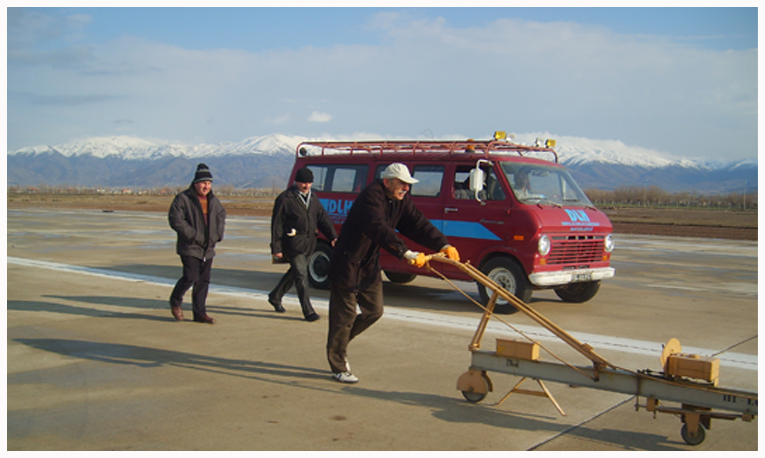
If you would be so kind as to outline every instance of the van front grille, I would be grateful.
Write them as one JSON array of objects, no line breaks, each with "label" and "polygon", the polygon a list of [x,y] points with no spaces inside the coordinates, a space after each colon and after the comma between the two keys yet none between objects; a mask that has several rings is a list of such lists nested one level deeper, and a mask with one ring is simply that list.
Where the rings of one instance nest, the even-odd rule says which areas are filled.
[{"label": "van front grille", "polygon": [[553,236],[551,250],[548,256],[548,264],[555,265],[562,265],[571,264],[576,267],[580,267],[584,264],[601,261],[604,253],[604,244],[605,236],[585,235],[570,235],[566,236]]}]

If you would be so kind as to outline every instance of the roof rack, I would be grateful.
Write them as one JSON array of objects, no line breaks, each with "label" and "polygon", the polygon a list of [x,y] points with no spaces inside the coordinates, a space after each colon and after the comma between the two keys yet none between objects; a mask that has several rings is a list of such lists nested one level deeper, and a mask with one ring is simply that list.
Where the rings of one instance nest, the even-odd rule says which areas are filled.
[{"label": "roof rack", "polygon": [[489,158],[491,154],[515,154],[522,156],[536,152],[551,153],[554,157],[554,162],[558,162],[558,155],[552,148],[535,146],[522,145],[500,140],[435,141],[337,141],[315,142],[301,142],[296,149],[296,157],[307,156],[345,154],[349,155],[368,154],[382,155],[387,154],[404,154],[417,155],[422,154],[445,155],[449,156],[470,154]]}]

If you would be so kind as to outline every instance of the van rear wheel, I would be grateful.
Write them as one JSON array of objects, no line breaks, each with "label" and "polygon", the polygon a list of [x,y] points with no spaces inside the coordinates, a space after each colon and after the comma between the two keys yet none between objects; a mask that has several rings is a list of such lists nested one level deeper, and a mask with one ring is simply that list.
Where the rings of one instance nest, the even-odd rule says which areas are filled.
[{"label": "van rear wheel", "polygon": [[[525,303],[530,301],[532,294],[532,289],[528,281],[522,268],[514,261],[506,257],[497,257],[488,261],[480,270],[492,280],[501,286],[510,293],[514,295],[520,300]],[[496,301],[495,312],[506,314],[514,313],[518,310],[504,299],[500,298]],[[482,285],[478,283],[479,294],[484,305],[488,304],[493,292]]]},{"label": "van rear wheel", "polygon": [[385,274],[388,279],[393,283],[403,284],[408,283],[414,280],[418,275],[396,272],[385,270]]},{"label": "van rear wheel", "polygon": [[319,241],[315,250],[308,258],[308,280],[312,287],[319,289],[330,289],[329,268],[330,259],[332,252],[332,248],[325,242]]}]

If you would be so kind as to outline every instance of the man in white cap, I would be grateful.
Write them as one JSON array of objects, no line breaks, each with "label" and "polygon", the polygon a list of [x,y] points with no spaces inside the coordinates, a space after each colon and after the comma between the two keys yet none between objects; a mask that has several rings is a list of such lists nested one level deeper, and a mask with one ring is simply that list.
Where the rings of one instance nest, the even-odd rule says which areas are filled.
[{"label": "man in white cap", "polygon": [[[425,265],[425,255],[408,249],[398,233],[427,248],[444,253],[451,259],[460,260],[456,249],[449,244],[447,238],[416,208],[408,194],[411,185],[418,182],[403,163],[393,163],[382,172],[382,178],[371,183],[362,191],[354,202],[343,225],[331,259],[329,272],[331,284],[329,308],[329,330],[327,346],[327,355],[333,378],[342,383],[356,383],[359,379],[351,373],[347,357],[348,343],[380,318],[383,312],[382,278],[379,260],[379,251],[381,247],[398,258],[418,267]],[[357,314],[357,304],[361,312]]]}]

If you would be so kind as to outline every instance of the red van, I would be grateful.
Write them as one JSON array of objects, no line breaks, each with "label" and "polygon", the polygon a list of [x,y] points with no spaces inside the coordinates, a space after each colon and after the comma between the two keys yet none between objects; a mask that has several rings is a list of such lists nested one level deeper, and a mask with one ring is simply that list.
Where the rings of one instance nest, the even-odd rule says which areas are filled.
[{"label": "red van", "polygon": [[[565,168],[559,164],[553,141],[538,142],[538,146],[518,145],[495,135],[499,139],[483,141],[378,141],[356,142],[303,142],[296,149],[296,158],[290,182],[299,168],[306,166],[314,173],[313,190],[321,200],[339,232],[356,196],[371,181],[379,177],[386,166],[394,162],[404,163],[419,182],[411,187],[410,194],[416,205],[459,251],[462,261],[468,261],[521,300],[528,303],[534,290],[553,288],[561,299],[568,302],[585,302],[596,295],[601,280],[615,276],[609,257],[614,246],[611,223],[604,213],[595,208]],[[417,275],[432,275],[425,269],[415,268],[381,250],[381,265],[389,281],[397,283],[411,282]],[[316,251],[309,260],[309,278],[314,288],[329,288],[327,271],[331,248],[327,241],[320,239]],[[472,280],[467,275],[446,264],[439,264],[439,271],[452,280]],[[510,314],[515,309],[507,303],[498,303],[494,310]],[[483,304],[490,300],[486,288],[477,284]],[[408,246],[415,251],[429,251],[407,239]]]}]

